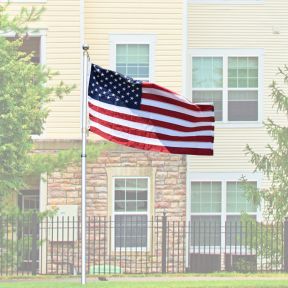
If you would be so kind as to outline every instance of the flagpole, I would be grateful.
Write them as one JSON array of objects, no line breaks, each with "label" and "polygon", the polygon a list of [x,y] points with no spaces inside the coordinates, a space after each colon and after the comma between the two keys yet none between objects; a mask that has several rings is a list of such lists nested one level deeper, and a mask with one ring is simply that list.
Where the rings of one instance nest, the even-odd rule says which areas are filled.
[{"label": "flagpole", "polygon": [[82,95],[81,100],[82,104],[81,115],[82,124],[81,126],[82,142],[81,165],[81,171],[82,175],[81,180],[81,187],[82,191],[81,196],[82,196],[81,209],[82,231],[82,267],[81,282],[84,286],[86,283],[86,153],[87,131],[87,81],[88,59],[88,54],[89,46],[85,44],[82,47],[83,51],[83,55],[82,80],[83,83],[82,88]]}]

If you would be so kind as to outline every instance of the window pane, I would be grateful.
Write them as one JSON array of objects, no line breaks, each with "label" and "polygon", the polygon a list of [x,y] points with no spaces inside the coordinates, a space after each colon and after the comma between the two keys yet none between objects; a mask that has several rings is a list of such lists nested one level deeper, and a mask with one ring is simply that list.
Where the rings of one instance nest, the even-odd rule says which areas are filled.
[{"label": "window pane", "polygon": [[[244,255],[244,249],[247,249],[247,243],[248,245],[248,250],[249,252],[250,248],[249,244],[252,238],[250,236],[255,235],[255,231],[253,231],[252,227],[251,222],[241,222],[241,216],[233,215],[234,216],[229,215],[231,216],[227,216],[226,223],[226,234],[225,232],[226,240],[226,246],[235,245],[239,247],[244,246],[243,253]],[[256,219],[256,216],[253,215],[252,218]]]},{"label": "window pane", "polygon": [[124,212],[126,211],[130,212],[134,212],[138,211],[143,212],[147,211],[148,207],[148,178],[116,178],[115,181],[114,195],[115,203],[114,207],[116,211],[120,211]]},{"label": "window pane", "polygon": [[125,202],[123,201],[115,201],[115,211],[119,212],[121,211],[125,211]]},{"label": "window pane", "polygon": [[137,211],[137,202],[135,201],[128,201],[130,202],[126,202],[126,211],[133,212]]},{"label": "window pane", "polygon": [[147,200],[147,191],[138,191],[137,194],[137,200]]},{"label": "window pane", "polygon": [[136,179],[128,179],[130,178],[126,179],[126,187],[129,188],[135,189],[136,187]]},{"label": "window pane", "polygon": [[[20,50],[28,54],[33,53],[33,55],[31,59],[32,62],[38,64],[40,63],[40,59],[41,43],[41,37],[39,36],[30,36],[28,37],[23,39],[23,43],[21,48],[20,46]],[[16,37],[7,37],[7,40],[13,41],[16,40]]]},{"label": "window pane", "polygon": [[[245,212],[255,212],[257,211],[257,207],[247,199],[243,185],[241,182],[227,182],[227,212],[234,212],[238,213]],[[257,182],[249,182],[249,184],[257,186]]]},{"label": "window pane", "polygon": [[228,94],[228,120],[231,121],[257,121],[258,119],[258,92],[256,91],[229,91]]},{"label": "window pane", "polygon": [[231,88],[258,88],[258,57],[229,57],[228,60],[228,87]]},{"label": "window pane", "polygon": [[222,121],[223,104],[222,95],[222,91],[193,91],[192,98],[194,103],[207,103],[212,102],[214,106],[215,112],[215,117],[216,121]]},{"label": "window pane", "polygon": [[[221,242],[221,216],[196,216],[192,215],[191,218],[191,225],[190,229],[191,237],[191,246],[213,246],[220,246]],[[208,248],[207,251],[205,252],[208,252]]]},{"label": "window pane", "polygon": [[115,188],[123,188],[121,189],[125,188],[126,184],[125,186],[125,179],[115,179]]},{"label": "window pane", "polygon": [[130,192],[130,190],[126,192],[126,200],[136,200],[136,191],[134,190],[135,191],[131,190]]},{"label": "window pane", "polygon": [[192,88],[223,88],[223,61],[222,57],[192,57]]},{"label": "window pane", "polygon": [[201,212],[206,213],[221,212],[221,182],[192,182],[191,185],[191,212],[193,213],[197,213]]},{"label": "window pane", "polygon": [[125,200],[125,190],[116,190],[115,193],[115,200]]},{"label": "window pane", "polygon": [[137,79],[137,78],[146,79],[148,80],[149,76],[149,44],[116,44],[116,71]]},{"label": "window pane", "polygon": [[134,248],[147,247],[147,228],[148,220],[146,215],[115,215],[115,247],[118,248]]}]

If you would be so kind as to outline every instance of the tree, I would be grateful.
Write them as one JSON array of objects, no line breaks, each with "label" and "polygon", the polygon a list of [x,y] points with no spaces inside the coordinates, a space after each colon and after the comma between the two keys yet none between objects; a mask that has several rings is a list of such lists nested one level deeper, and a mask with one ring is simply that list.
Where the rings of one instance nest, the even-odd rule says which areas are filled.
[{"label": "tree", "polygon": [[[33,22],[38,21],[43,9],[30,8],[30,9],[22,8],[18,15],[11,17],[7,11],[8,4],[1,4],[0,9],[0,124],[0,210],[2,214],[6,207],[4,200],[14,193],[25,187],[25,180],[27,175],[39,174],[43,172],[51,172],[57,169],[65,168],[71,162],[80,161],[80,157],[79,148],[61,152],[55,155],[39,154],[33,153],[33,142],[31,138],[31,134],[40,133],[43,129],[43,125],[48,115],[47,104],[52,101],[67,94],[72,90],[74,86],[68,86],[61,82],[55,86],[50,86],[49,80],[54,77],[57,73],[53,72],[46,67],[31,62],[32,53],[28,55],[20,50],[24,38],[28,36],[28,26]],[[87,151],[95,157],[102,151],[108,147],[102,143],[100,146],[89,146]],[[5,37],[6,32],[14,32],[17,36],[14,41],[8,41]]]},{"label": "tree", "polygon": [[[265,189],[255,190],[250,187],[247,191],[248,197],[253,200],[254,203],[260,205],[261,200],[264,200],[265,205],[264,214],[268,220],[277,221],[281,221],[288,216],[288,134],[288,126],[277,124],[270,118],[264,124],[268,134],[273,139],[273,144],[267,146],[268,153],[262,154],[255,152],[251,146],[247,145],[246,149],[251,158],[250,161],[256,166],[256,171],[260,171],[269,179],[271,184],[269,188]],[[271,95],[274,105],[279,113],[283,113],[287,121],[288,113],[288,94],[274,80],[271,86],[272,91]],[[286,66],[282,69],[279,69],[279,74],[283,77],[285,86],[288,84],[288,66]]]}]

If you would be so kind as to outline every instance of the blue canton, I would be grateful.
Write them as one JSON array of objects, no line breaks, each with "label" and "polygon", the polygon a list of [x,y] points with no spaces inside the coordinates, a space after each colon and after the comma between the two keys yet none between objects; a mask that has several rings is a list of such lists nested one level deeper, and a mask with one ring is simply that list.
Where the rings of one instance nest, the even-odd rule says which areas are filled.
[{"label": "blue canton", "polygon": [[88,91],[88,95],[92,98],[99,101],[114,105],[135,109],[140,109],[142,89],[141,88],[141,82],[128,77],[126,77],[119,73],[102,68],[96,65],[92,64]]}]

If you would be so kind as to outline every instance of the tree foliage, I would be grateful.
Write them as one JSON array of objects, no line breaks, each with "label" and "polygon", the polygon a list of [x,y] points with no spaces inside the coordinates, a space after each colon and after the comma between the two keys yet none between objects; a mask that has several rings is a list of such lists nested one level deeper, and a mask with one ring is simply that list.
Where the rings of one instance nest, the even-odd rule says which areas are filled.
[{"label": "tree foliage", "polygon": [[[80,161],[80,152],[78,148],[60,152],[52,155],[47,154],[33,153],[33,142],[31,136],[33,134],[41,134],[44,124],[49,112],[47,104],[52,101],[69,93],[75,86],[68,86],[61,82],[57,85],[51,86],[50,81],[57,73],[53,72],[43,65],[32,63],[31,58],[34,55],[22,52],[20,48],[26,36],[28,37],[29,25],[38,20],[43,10],[34,8],[28,9],[24,8],[15,16],[10,16],[7,10],[9,4],[0,4],[0,195],[2,198],[0,205],[4,203],[3,196],[10,195],[18,191],[25,186],[25,176],[33,174],[39,174],[43,172],[51,172],[57,169],[62,169],[72,162]],[[103,143],[87,149],[94,156],[96,156],[108,146]],[[9,40],[5,37],[5,33],[10,33],[15,32],[17,36],[14,41]]]},{"label": "tree foliage", "polygon": [[[283,218],[288,216],[288,134],[288,126],[275,123],[270,117],[264,124],[267,132],[273,141],[272,144],[267,145],[268,152],[264,154],[257,153],[251,146],[247,145],[246,149],[251,158],[250,159],[255,166],[257,171],[261,172],[269,179],[271,183],[270,187],[266,189],[254,190],[252,189],[248,190],[248,195],[258,206],[262,200],[264,200],[265,206],[264,213],[267,219],[272,220],[283,220]],[[272,91],[271,95],[274,105],[278,112],[283,114],[286,118],[287,122],[288,112],[288,92],[282,89],[274,80],[270,87]],[[283,77],[285,85],[288,85],[288,66],[286,66],[282,69],[279,69],[279,74]]]}]

